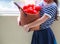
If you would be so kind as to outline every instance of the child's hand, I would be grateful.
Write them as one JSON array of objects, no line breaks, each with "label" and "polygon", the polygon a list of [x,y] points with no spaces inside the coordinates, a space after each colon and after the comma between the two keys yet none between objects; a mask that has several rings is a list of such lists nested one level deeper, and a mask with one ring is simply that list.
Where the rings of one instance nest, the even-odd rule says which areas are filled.
[{"label": "child's hand", "polygon": [[37,27],[30,28],[30,31],[35,31],[40,30],[39,26],[35,26]]},{"label": "child's hand", "polygon": [[39,27],[41,26],[32,27],[34,28],[29,28],[28,25],[24,25],[23,27],[25,30],[25,31],[29,32],[32,31],[36,31],[41,29]]},{"label": "child's hand", "polygon": [[28,32],[29,30],[29,29],[28,25],[25,25],[23,26],[24,30]]}]

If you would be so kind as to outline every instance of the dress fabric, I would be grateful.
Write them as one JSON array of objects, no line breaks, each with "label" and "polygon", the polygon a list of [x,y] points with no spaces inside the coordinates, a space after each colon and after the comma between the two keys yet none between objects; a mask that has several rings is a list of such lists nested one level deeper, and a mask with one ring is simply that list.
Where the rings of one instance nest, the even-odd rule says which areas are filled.
[{"label": "dress fabric", "polygon": [[36,31],[34,31],[32,38],[31,44],[57,44],[55,37],[51,29],[52,28],[47,28],[42,30]]},{"label": "dress fabric", "polygon": [[56,3],[52,3],[52,4],[45,6],[41,6],[43,7],[40,13],[41,17],[42,17],[46,12],[47,16],[51,17],[49,19],[44,22],[44,23],[40,25],[40,30],[36,31],[33,32],[33,34],[31,44],[57,44],[56,39],[53,32],[51,28],[50,27],[52,23],[53,25],[53,21],[54,22],[57,9],[57,7]]}]

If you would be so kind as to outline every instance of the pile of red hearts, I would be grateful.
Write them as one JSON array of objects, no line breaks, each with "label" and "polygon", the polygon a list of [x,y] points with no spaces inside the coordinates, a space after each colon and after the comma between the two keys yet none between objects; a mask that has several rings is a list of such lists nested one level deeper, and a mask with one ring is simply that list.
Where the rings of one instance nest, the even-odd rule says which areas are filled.
[{"label": "pile of red hearts", "polygon": [[36,14],[43,8],[40,6],[36,6],[33,4],[29,4],[25,6],[24,5],[23,10],[24,12],[32,14]]}]

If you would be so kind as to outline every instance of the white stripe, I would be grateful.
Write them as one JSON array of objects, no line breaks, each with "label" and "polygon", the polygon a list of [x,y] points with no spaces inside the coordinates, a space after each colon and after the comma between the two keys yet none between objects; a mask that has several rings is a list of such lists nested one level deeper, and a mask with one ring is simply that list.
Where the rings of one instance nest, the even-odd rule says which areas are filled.
[{"label": "white stripe", "polygon": [[43,14],[46,15],[50,17],[51,19],[51,15],[50,15],[46,13]]}]

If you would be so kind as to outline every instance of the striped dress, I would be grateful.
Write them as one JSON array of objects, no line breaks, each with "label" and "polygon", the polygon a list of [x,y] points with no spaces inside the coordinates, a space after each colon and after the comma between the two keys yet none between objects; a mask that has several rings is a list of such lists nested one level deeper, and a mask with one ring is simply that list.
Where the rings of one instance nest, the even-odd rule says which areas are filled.
[{"label": "striped dress", "polygon": [[45,15],[49,16],[48,20],[47,20],[42,24],[40,26],[40,30],[34,31],[33,34],[31,44],[57,44],[56,39],[53,32],[52,31],[51,27],[50,27],[52,23],[53,25],[53,21],[54,22],[57,9],[57,6],[55,2],[53,2],[53,3],[45,5],[43,3],[42,9],[40,14],[42,18],[43,15]]}]

